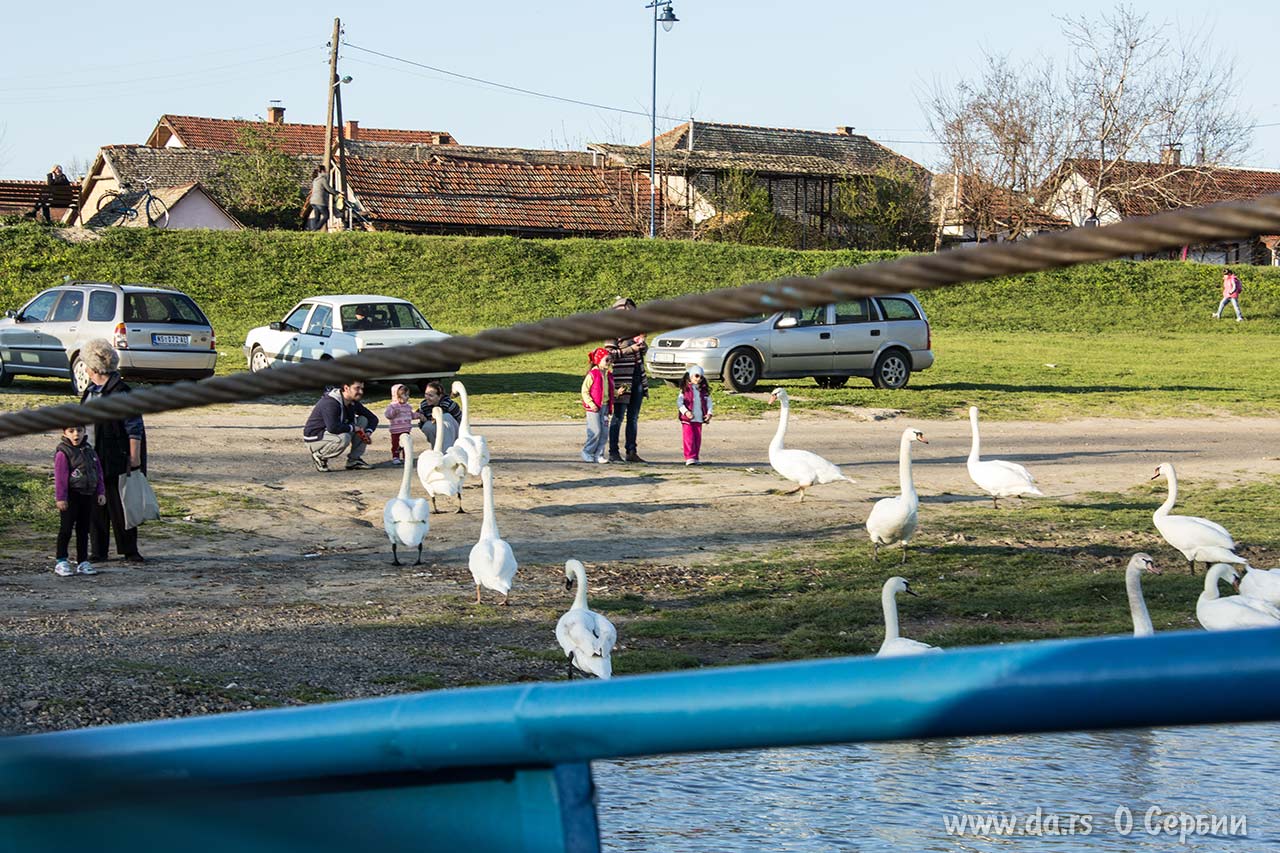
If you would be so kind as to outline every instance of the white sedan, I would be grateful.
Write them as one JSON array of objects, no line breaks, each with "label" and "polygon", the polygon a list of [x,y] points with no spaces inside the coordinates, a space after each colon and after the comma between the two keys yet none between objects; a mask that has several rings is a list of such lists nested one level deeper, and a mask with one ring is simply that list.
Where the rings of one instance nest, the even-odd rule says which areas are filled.
[{"label": "white sedan", "polygon": [[[375,348],[409,345],[445,339],[447,334],[434,330],[412,303],[401,299],[375,295],[335,295],[311,297],[299,303],[285,315],[283,320],[252,329],[247,336],[243,349],[250,369],[256,373],[281,363],[293,363],[334,358]],[[420,387],[431,379],[447,380],[457,372],[459,365],[450,365],[436,371],[369,378],[378,381],[412,381]]]}]

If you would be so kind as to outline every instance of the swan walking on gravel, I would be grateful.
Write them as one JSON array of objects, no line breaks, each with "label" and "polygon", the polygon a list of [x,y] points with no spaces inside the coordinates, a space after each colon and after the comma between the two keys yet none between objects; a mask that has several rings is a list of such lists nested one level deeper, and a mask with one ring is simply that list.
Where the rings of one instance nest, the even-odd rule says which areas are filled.
[{"label": "swan walking on gravel", "polygon": [[972,437],[971,450],[966,464],[970,478],[978,487],[992,496],[994,507],[998,509],[998,498],[1005,497],[1044,496],[1035,484],[1036,480],[1024,466],[1003,460],[980,460],[980,440],[978,423],[979,409],[975,406],[969,409]]},{"label": "swan walking on gravel", "polygon": [[797,488],[786,494],[799,492],[801,503],[805,496],[806,490],[816,483],[824,484],[840,480],[850,481],[835,464],[809,451],[783,448],[789,417],[789,396],[783,388],[776,388],[770,395],[769,404],[778,401],[781,407],[778,428],[769,447],[769,459],[774,470],[785,478],[797,484]]},{"label": "swan walking on gravel", "polygon": [[1194,575],[1195,562],[1243,564],[1247,562],[1235,553],[1236,544],[1228,531],[1220,525],[1203,518],[1169,514],[1178,497],[1177,475],[1173,465],[1166,461],[1157,467],[1152,481],[1163,476],[1167,478],[1169,493],[1167,499],[1153,514],[1154,525],[1168,544],[1182,553],[1188,562],[1189,571]]},{"label": "swan walking on gravel", "polygon": [[401,565],[398,559],[398,546],[417,547],[417,559],[413,565],[421,564],[422,543],[429,530],[430,507],[425,499],[410,500],[410,487],[412,476],[413,455],[412,434],[407,432],[404,436],[404,471],[400,490],[397,497],[387,501],[384,510],[384,527],[393,551],[393,565]]},{"label": "swan walking on gravel", "polygon": [[942,649],[914,640],[899,636],[898,612],[896,602],[896,593],[905,592],[914,596],[918,595],[910,588],[908,581],[904,578],[896,576],[885,581],[882,592],[882,604],[885,622],[885,638],[876,656],[880,657],[901,656],[938,652]]},{"label": "swan walking on gravel", "polygon": [[500,593],[504,596],[499,606],[506,606],[509,602],[509,594],[518,565],[511,548],[500,536],[496,520],[491,467],[486,465],[481,471],[484,497],[484,507],[481,536],[471,550],[469,558],[469,568],[476,586],[476,604],[481,603],[481,588],[485,587]]},{"label": "swan walking on gravel", "polygon": [[1144,571],[1159,575],[1162,571],[1155,567],[1151,557],[1145,553],[1138,553],[1133,555],[1126,568],[1126,589],[1133,625],[1135,637],[1153,636],[1154,630],[1145,601],[1141,585],[1141,576]]},{"label": "swan walking on gravel", "polygon": [[467,465],[465,454],[455,446],[446,451],[442,451],[444,434],[443,409],[437,406],[432,408],[432,417],[435,424],[435,435],[434,446],[423,452],[417,461],[417,473],[423,487],[429,495],[432,513],[437,513],[436,498],[442,496],[456,496],[458,503],[456,512],[461,513],[465,512],[462,506],[462,491]]},{"label": "swan walking on gravel", "polygon": [[467,472],[472,476],[479,476],[482,470],[491,461],[485,437],[472,431],[469,416],[469,403],[467,390],[461,381],[454,381],[451,386],[452,393],[459,396],[461,409],[461,420],[454,446],[460,448],[467,458]]},{"label": "swan walking on gravel", "polygon": [[911,447],[913,442],[928,443],[921,431],[911,428],[904,430],[901,438],[899,460],[900,496],[881,499],[875,503],[866,521],[865,525],[873,545],[873,560],[878,560],[878,549],[881,545],[888,546],[901,544],[903,549],[901,563],[905,563],[908,545],[918,525],[918,498],[913,484],[912,471]]},{"label": "swan walking on gravel", "polygon": [[1196,618],[1206,630],[1230,630],[1247,628],[1280,627],[1280,610],[1266,602],[1240,595],[1220,597],[1218,585],[1221,580],[1235,577],[1235,569],[1227,563],[1216,563],[1208,571],[1205,577],[1204,591],[1199,597],[1196,607]]},{"label": "swan walking on gravel", "polygon": [[611,678],[611,653],[617,641],[617,630],[606,617],[589,609],[587,601],[587,584],[584,565],[574,558],[565,562],[566,590],[571,589],[575,580],[578,586],[572,607],[560,617],[556,627],[556,639],[568,658],[568,677],[572,680],[574,668],[603,679]]}]

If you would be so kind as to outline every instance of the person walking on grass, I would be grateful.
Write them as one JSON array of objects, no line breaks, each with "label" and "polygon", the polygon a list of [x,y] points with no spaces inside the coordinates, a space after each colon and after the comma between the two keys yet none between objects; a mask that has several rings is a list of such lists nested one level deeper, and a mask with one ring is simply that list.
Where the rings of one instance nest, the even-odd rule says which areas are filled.
[{"label": "person walking on grass", "polygon": [[378,418],[360,402],[364,394],[364,381],[352,380],[327,391],[315,405],[303,428],[303,437],[317,471],[324,473],[330,471],[329,462],[345,453],[347,458],[345,466],[347,470],[368,469],[373,466],[361,459],[378,424]]},{"label": "person walking on grass", "polygon": [[610,461],[606,452],[610,433],[610,421],[615,399],[615,385],[612,373],[613,357],[608,349],[600,346],[589,354],[591,366],[586,373],[581,389],[581,400],[586,413],[586,439],[581,454],[583,461],[606,464]]},{"label": "person walking on grass", "polygon": [[388,421],[391,438],[391,459],[393,463],[403,461],[402,450],[400,445],[401,437],[412,430],[414,422],[422,420],[424,416],[415,410],[409,401],[408,387],[403,384],[394,384],[391,389],[392,402],[388,405],[384,413]]},{"label": "person walking on grass", "polygon": [[[98,573],[88,559],[89,533],[95,507],[106,506],[105,480],[100,460],[87,440],[87,429],[81,425],[64,427],[54,455],[54,476],[55,502],[60,515],[60,525],[57,537],[54,574],[63,577],[71,576],[77,573],[91,575]],[[70,539],[73,530],[75,535],[76,563],[74,567],[68,559]]]},{"label": "person walking on grass", "polygon": [[1243,320],[1239,305],[1239,298],[1242,292],[1242,285],[1239,279],[1230,269],[1226,269],[1223,276],[1222,289],[1222,298],[1218,307],[1212,317],[1219,319],[1223,309],[1229,301],[1235,311],[1237,323]]},{"label": "person walking on grass", "polygon": [[684,458],[686,466],[697,464],[700,460],[700,452],[703,426],[711,421],[712,413],[712,403],[709,387],[702,369],[699,365],[690,365],[681,379],[677,407],[682,429]]},{"label": "person walking on grass", "polygon": [[[644,334],[615,339],[605,343],[612,355],[617,396],[616,400],[617,408],[609,429],[609,461],[621,462],[624,458],[620,450],[620,437],[625,419],[625,462],[645,463],[638,453],[638,425],[642,403],[648,392],[644,361],[647,345]],[[636,303],[628,297],[618,296],[612,306],[612,310],[636,310]]]}]

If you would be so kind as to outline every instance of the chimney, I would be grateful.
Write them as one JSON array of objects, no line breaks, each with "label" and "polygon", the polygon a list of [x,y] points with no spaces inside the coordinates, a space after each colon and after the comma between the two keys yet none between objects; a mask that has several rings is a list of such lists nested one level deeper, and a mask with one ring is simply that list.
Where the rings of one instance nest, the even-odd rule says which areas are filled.
[{"label": "chimney", "polygon": [[449,133],[440,133],[432,135],[432,144],[439,145],[449,145],[454,143]]},{"label": "chimney", "polygon": [[269,105],[267,111],[267,122],[273,124],[284,124],[284,118],[285,108],[282,106]]},{"label": "chimney", "polygon": [[358,133],[359,129],[357,120],[345,120],[344,125],[343,134],[345,139],[353,141],[358,140]]},{"label": "chimney", "polygon": [[837,126],[836,131],[837,135],[852,136],[855,129],[853,126]]},{"label": "chimney", "polygon": [[1169,143],[1161,147],[1161,165],[1181,166],[1181,153],[1182,147],[1181,143]]}]

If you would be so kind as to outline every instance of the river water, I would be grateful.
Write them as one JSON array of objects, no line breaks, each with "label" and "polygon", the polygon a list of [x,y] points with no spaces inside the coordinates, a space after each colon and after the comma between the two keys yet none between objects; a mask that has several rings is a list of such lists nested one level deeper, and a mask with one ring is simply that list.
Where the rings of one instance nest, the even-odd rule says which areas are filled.
[{"label": "river water", "polygon": [[1280,724],[1192,727],[848,745],[653,757],[593,763],[603,848],[608,851],[930,851],[1117,851],[1180,850],[1237,851],[1280,850],[1280,817],[1275,810]]}]

